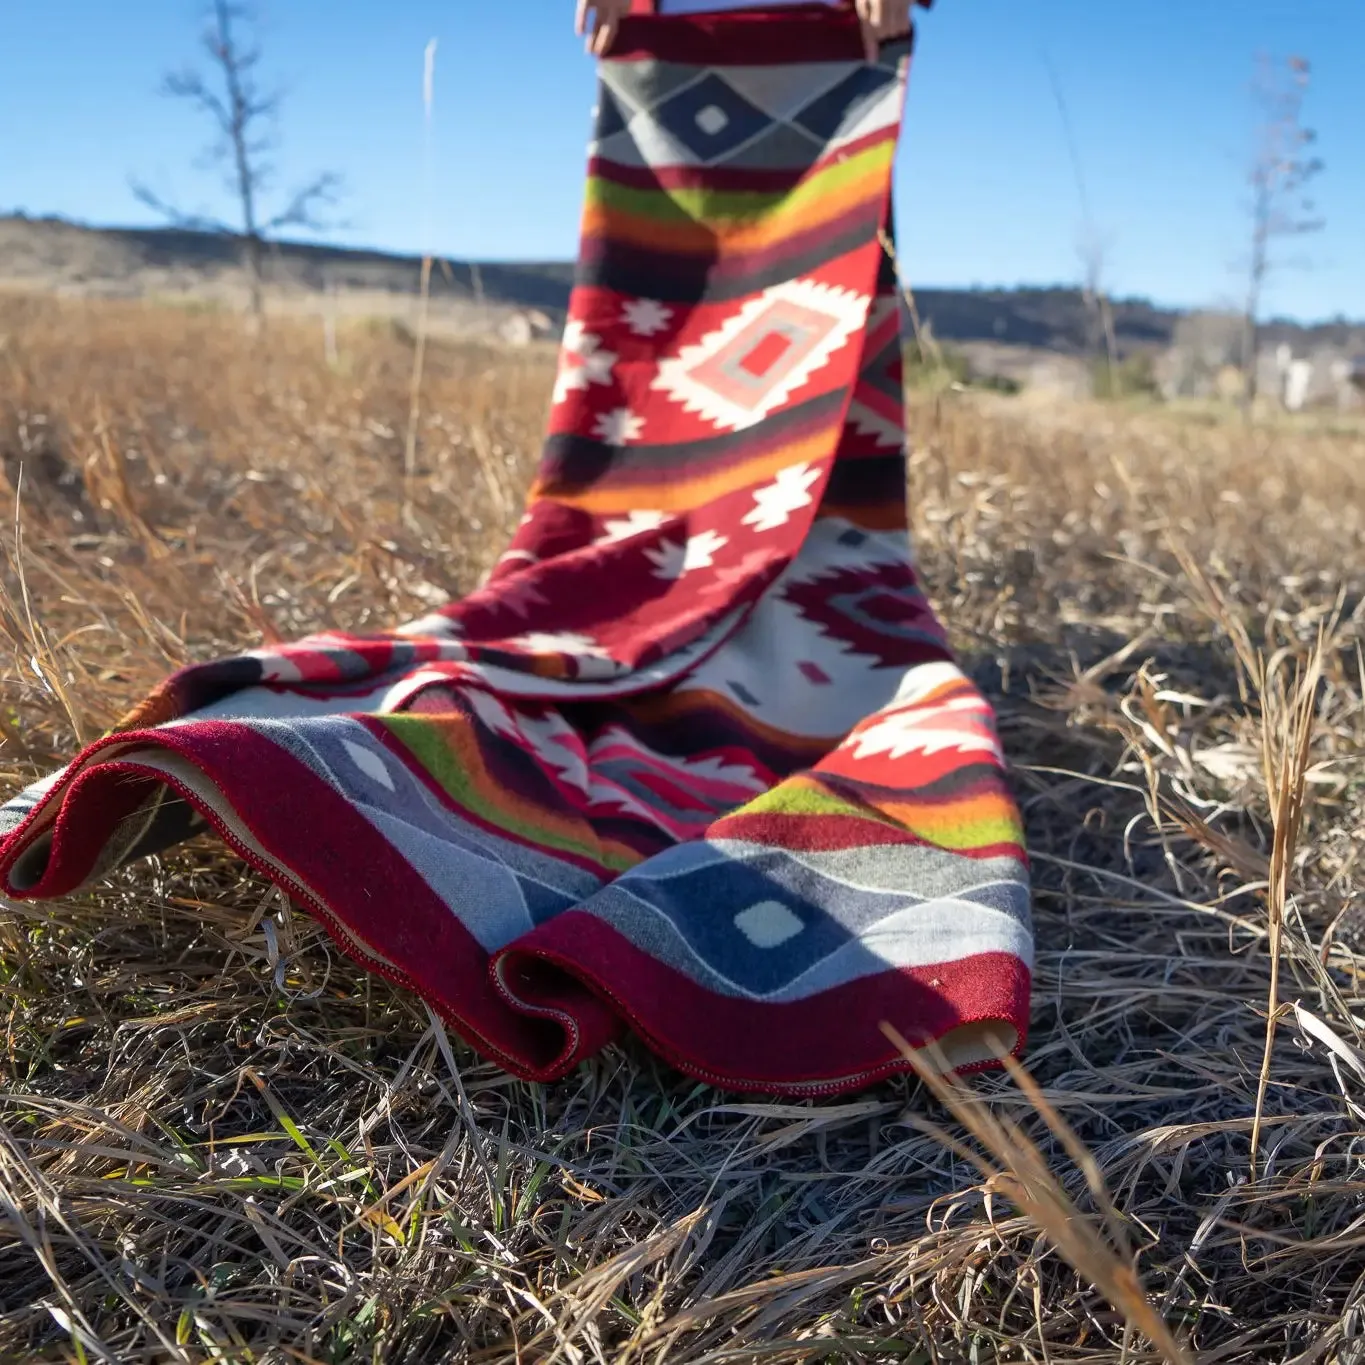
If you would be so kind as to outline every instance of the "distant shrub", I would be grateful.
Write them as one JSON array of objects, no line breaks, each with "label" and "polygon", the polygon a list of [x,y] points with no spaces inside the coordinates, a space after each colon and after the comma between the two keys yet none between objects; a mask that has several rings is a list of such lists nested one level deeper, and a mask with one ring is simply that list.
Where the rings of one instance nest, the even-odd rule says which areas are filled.
[{"label": "distant shrub", "polygon": [[1023,384],[1018,380],[1006,375],[994,374],[988,375],[973,376],[969,381],[971,387],[1011,396],[1019,394],[1023,388]]},{"label": "distant shrub", "polygon": [[970,376],[969,367],[963,355],[951,348],[936,344],[923,350],[912,340],[902,349],[906,382],[909,387],[917,389],[944,387],[955,383],[966,384]]},{"label": "distant shrub", "polygon": [[1113,400],[1157,394],[1159,386],[1156,379],[1153,356],[1146,352],[1138,352],[1121,360],[1111,369],[1107,358],[1101,358],[1092,363],[1092,383],[1094,396],[1101,399]]},{"label": "distant shrub", "polygon": [[974,371],[967,356],[954,348],[935,343],[924,351],[912,340],[904,349],[904,365],[907,386],[915,390],[940,389],[954,385],[1010,395],[1018,394],[1023,386],[1016,380],[999,374],[980,374]]}]

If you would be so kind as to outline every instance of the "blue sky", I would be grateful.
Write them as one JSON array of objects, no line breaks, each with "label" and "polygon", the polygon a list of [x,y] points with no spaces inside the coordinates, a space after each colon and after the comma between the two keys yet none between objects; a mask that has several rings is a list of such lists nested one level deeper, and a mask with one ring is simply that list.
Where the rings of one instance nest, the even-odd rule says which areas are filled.
[{"label": "blue sky", "polygon": [[[1054,70],[1067,101],[1096,223],[1106,240],[1109,288],[1182,305],[1214,305],[1237,297],[1246,238],[1244,179],[1253,126],[1248,87],[1256,52],[1307,55],[1316,73],[1307,111],[1328,166],[1316,193],[1328,229],[1289,248],[1308,265],[1277,273],[1267,298],[1269,310],[1300,317],[1365,316],[1365,2],[1345,0],[942,0],[924,20],[898,174],[901,245],[910,277],[920,285],[1047,283],[1077,279],[1081,215],[1067,144],[1047,73]],[[408,0],[383,8],[374,0],[260,0],[269,77],[285,87],[281,187],[325,167],[341,171],[349,188],[342,241],[417,252],[427,244],[451,257],[562,259],[573,254],[594,72],[571,31],[572,0]],[[0,207],[121,225],[152,221],[127,188],[131,172],[193,209],[224,210],[215,175],[194,168],[206,130],[156,91],[161,74],[196,53],[196,0],[0,0]],[[432,191],[424,200],[421,83],[423,49],[438,38]]]}]

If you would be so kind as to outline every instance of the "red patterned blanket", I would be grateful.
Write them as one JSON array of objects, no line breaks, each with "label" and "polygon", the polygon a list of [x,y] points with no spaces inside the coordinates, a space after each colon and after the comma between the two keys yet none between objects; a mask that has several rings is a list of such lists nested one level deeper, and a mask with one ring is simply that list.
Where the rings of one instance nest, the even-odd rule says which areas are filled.
[{"label": "red patterned blanket", "polygon": [[1024,1039],[1031,947],[1026,859],[988,703],[959,670],[916,580],[907,539],[899,311],[880,234],[890,223],[890,180],[909,52],[903,44],[866,63],[851,16],[793,10],[783,21],[632,19],[601,73],[581,253],[542,464],[518,533],[481,591],[383,636],[326,635],[184,670],[61,773],[19,795],[0,814],[0,874],[10,897],[58,897],[207,826],[320,919],[355,958],[427,999],[476,1048],[525,1078],[557,1078],[629,1027],[683,1071],[729,1087],[819,1095],[858,1087],[904,1067],[881,1022],[969,1067]]}]

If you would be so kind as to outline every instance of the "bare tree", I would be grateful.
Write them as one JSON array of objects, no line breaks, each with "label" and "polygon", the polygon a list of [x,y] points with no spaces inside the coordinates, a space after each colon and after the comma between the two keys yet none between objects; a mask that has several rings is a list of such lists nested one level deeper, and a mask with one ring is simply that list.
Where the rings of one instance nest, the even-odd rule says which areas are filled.
[{"label": "bare tree", "polygon": [[328,228],[319,211],[336,202],[341,186],[339,175],[325,172],[294,191],[274,214],[267,214],[262,204],[274,178],[273,154],[278,148],[277,123],[281,94],[262,89],[257,78],[261,48],[244,35],[254,17],[242,0],[211,0],[202,45],[214,69],[208,78],[192,67],[167,75],[161,89],[166,96],[187,102],[214,123],[218,137],[206,152],[206,163],[226,168],[226,183],[238,206],[239,224],[183,212],[135,180],[133,190],[141,201],[177,227],[220,233],[239,238],[249,283],[252,312],[259,319],[263,310],[262,292],[266,243],[273,234],[290,227],[318,231]]},{"label": "bare tree", "polygon": [[1043,56],[1069,154],[1081,215],[1081,230],[1078,252],[1084,273],[1082,295],[1086,313],[1086,348],[1093,367],[1098,370],[1099,361],[1104,360],[1106,396],[1117,397],[1117,349],[1112,310],[1104,280],[1109,244],[1107,237],[1099,230],[1092,213],[1087,181],[1069,109],[1059,78],[1049,58]]},{"label": "bare tree", "polygon": [[1256,397],[1260,311],[1267,277],[1278,264],[1273,249],[1277,240],[1316,232],[1325,225],[1308,193],[1312,181],[1322,172],[1325,163],[1310,151],[1316,142],[1316,133],[1303,124],[1303,105],[1312,77],[1307,59],[1293,55],[1280,64],[1263,55],[1259,60],[1252,91],[1259,117],[1254,155],[1249,176],[1252,193],[1250,208],[1252,233],[1241,351],[1244,380],[1244,402],[1249,412]]}]

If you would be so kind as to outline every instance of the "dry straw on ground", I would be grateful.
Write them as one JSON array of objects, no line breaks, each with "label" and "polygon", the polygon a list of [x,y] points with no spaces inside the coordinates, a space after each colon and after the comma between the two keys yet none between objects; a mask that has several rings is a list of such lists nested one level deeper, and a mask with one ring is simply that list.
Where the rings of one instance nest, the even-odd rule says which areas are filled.
[{"label": "dry straw on ground", "polygon": [[[635,1045],[612,1051],[557,1087],[527,1087],[478,1062],[413,999],[357,972],[264,884],[207,841],[115,876],[94,892],[57,905],[0,907],[0,1359],[7,1361],[1157,1361],[1365,1360],[1365,920],[1361,920],[1365,435],[1324,422],[1246,426],[1210,414],[1041,407],[948,394],[915,402],[910,496],[925,576],[972,669],[997,700],[1036,859],[1038,955],[1030,1069],[946,1090],[912,1078],[836,1104],[781,1103],[721,1094],[672,1074]],[[5,660],[0,777],[7,791],[49,768],[179,662],[331,624],[361,631],[407,618],[474,584],[508,533],[537,448],[551,357],[431,346],[409,517],[401,517],[411,352],[383,332],[341,331],[331,355],[314,329],[281,322],[253,341],[225,316],[9,298],[0,302],[0,446],[5,484]]]}]

